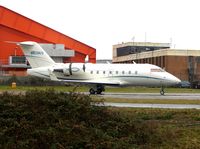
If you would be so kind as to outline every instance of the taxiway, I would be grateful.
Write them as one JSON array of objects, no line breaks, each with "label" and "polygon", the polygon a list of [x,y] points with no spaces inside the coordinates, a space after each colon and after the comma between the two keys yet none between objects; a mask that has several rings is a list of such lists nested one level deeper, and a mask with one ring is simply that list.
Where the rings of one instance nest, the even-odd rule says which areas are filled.
[{"label": "taxiway", "polygon": [[[154,99],[163,100],[200,100],[200,94],[198,93],[193,94],[191,93],[167,93],[163,96],[158,93],[106,93],[97,96],[104,98],[126,99],[131,100],[137,99],[148,100]],[[134,103],[120,103],[104,102],[102,106],[121,107],[140,108],[158,108],[177,109],[200,109],[200,104],[156,104],[140,103],[142,104]]]},{"label": "taxiway", "polygon": [[186,104],[143,104],[127,103],[118,103],[104,102],[102,106],[104,105],[105,106],[118,107],[122,107],[137,108],[155,108],[170,109],[200,109],[200,105]]},{"label": "taxiway", "polygon": [[158,99],[162,100],[167,99],[176,100],[180,99],[181,100],[200,100],[200,93],[166,93],[165,95],[161,95],[158,93],[110,93],[106,92],[100,95],[98,95],[99,97],[108,98],[114,98],[131,99]]}]

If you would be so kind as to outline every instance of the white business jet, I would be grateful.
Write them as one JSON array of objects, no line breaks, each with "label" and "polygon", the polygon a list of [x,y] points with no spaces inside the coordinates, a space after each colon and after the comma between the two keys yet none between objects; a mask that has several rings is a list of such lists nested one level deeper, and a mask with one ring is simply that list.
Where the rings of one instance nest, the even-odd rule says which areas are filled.
[{"label": "white business jet", "polygon": [[100,94],[105,91],[104,86],[157,86],[161,87],[160,94],[164,96],[164,87],[168,86],[172,86],[181,83],[179,79],[157,66],[149,64],[102,64],[80,63],[55,63],[50,57],[42,48],[38,43],[30,41],[20,42],[18,44],[23,51],[32,68],[27,70],[27,73],[30,75],[39,77],[49,79],[53,81],[63,81],[71,83],[91,84],[95,87],[89,89],[90,94]]}]

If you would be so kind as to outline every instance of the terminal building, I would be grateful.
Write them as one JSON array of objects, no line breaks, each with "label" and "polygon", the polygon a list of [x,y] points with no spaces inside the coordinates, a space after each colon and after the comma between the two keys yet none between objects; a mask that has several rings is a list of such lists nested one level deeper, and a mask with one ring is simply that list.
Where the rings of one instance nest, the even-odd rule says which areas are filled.
[{"label": "terminal building", "polygon": [[147,63],[156,65],[164,69],[177,77],[183,81],[187,81],[190,82],[193,87],[199,87],[200,73],[200,50],[184,49],[171,49],[169,43],[160,43],[140,42],[126,42],[128,43],[116,44],[118,45],[113,45],[113,63],[133,63],[133,61],[137,63]]},{"label": "terminal building", "polygon": [[0,5],[0,75],[6,75],[10,76],[14,75],[18,76],[22,76],[26,75],[26,70],[30,67],[19,46],[6,42],[7,41],[21,42],[24,41],[33,41],[38,42],[51,57],[57,62],[69,63],[76,62],[85,62],[85,58],[88,57],[89,62],[96,63],[96,49],[88,45],[61,33],[44,25],[11,10]]}]

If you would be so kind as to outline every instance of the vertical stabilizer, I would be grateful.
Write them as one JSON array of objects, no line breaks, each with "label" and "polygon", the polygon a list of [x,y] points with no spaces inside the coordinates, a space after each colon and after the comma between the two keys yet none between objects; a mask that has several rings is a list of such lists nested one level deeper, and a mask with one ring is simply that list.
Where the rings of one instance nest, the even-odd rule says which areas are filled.
[{"label": "vertical stabilizer", "polygon": [[22,49],[25,56],[29,62],[32,68],[42,67],[54,65],[55,63],[47,53],[42,48],[38,43],[30,41],[26,41],[28,42],[21,42],[17,44],[22,48],[20,49]]}]

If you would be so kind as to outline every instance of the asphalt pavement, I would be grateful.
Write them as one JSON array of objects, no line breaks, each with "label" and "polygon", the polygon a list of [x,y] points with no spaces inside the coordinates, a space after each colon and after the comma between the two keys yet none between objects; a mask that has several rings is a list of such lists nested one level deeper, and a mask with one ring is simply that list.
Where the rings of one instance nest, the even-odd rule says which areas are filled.
[{"label": "asphalt pavement", "polygon": [[120,107],[138,108],[160,108],[164,109],[162,108],[167,109],[200,109],[200,105],[186,104],[143,104],[127,103],[116,103],[104,102],[102,106]]},{"label": "asphalt pavement", "polygon": [[177,99],[184,100],[200,100],[200,93],[166,93],[165,95],[161,95],[158,93],[110,93],[106,92],[100,95],[97,95],[97,96],[105,98],[114,98],[131,99],[158,99],[162,100],[166,99],[177,100]]},{"label": "asphalt pavement", "polygon": [[[158,93],[109,93],[107,92],[96,96],[104,98],[126,99],[130,100],[139,99],[144,99],[148,100],[152,99],[165,100],[200,100],[200,94],[198,93],[166,93],[165,95],[161,95]],[[99,106],[107,106],[118,107],[122,107],[141,108],[157,108],[174,109],[200,109],[200,104],[152,104],[144,103],[140,104],[136,103],[120,103],[104,102],[104,104]]]}]

